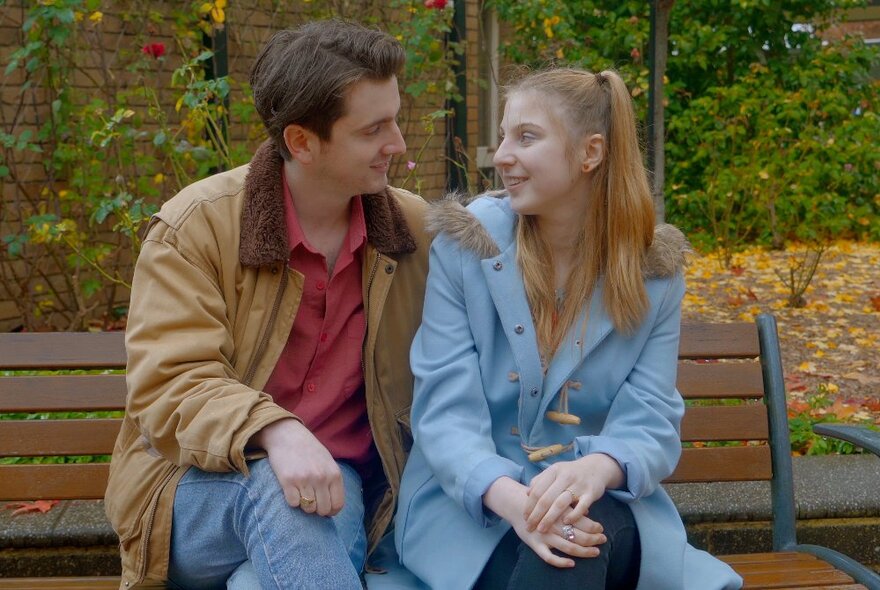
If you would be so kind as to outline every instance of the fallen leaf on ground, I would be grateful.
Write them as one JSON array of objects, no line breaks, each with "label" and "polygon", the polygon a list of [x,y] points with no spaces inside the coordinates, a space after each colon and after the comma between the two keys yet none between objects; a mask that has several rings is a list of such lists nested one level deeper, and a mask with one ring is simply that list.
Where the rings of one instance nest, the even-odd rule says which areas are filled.
[{"label": "fallen leaf on ground", "polygon": [[843,378],[857,381],[863,385],[867,385],[880,384],[880,378],[865,374],[857,372],[850,372],[840,376]]},{"label": "fallen leaf on ground", "polygon": [[846,420],[855,414],[859,409],[840,400],[836,400],[829,409],[829,412],[835,415],[839,420]]},{"label": "fallen leaf on ground", "polygon": [[22,514],[35,512],[46,513],[60,502],[57,500],[40,500],[33,502],[19,502],[7,504],[4,508],[9,509],[14,509],[13,516]]}]

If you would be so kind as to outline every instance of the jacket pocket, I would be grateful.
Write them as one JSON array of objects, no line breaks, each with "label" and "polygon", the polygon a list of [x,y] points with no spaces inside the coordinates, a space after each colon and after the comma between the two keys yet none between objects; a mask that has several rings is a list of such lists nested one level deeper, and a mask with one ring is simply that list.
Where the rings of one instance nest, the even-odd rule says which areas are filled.
[{"label": "jacket pocket", "polygon": [[407,406],[406,408],[398,411],[395,417],[398,426],[399,436],[404,452],[409,453],[412,447],[414,441],[412,433],[410,411],[411,413],[411,406]]}]

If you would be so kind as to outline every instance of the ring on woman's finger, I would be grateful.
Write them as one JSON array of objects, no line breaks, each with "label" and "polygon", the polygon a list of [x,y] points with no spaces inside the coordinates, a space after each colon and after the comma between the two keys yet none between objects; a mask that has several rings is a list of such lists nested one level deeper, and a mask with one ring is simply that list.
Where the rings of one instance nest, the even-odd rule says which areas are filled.
[{"label": "ring on woman's finger", "polygon": [[575,529],[573,525],[567,524],[562,526],[562,537],[571,542],[575,542]]},{"label": "ring on woman's finger", "polygon": [[577,496],[570,488],[566,488],[563,492],[568,492],[571,496],[571,503],[574,503],[578,501],[578,497]]}]

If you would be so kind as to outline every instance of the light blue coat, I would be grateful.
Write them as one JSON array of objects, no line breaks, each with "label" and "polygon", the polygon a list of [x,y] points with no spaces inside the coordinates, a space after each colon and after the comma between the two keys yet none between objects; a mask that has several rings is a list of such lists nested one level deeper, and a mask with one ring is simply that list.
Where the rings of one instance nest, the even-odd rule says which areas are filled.
[{"label": "light blue coat", "polygon": [[[440,231],[432,246],[423,321],[411,349],[411,363],[416,382],[411,418],[415,442],[403,475],[395,527],[396,547],[402,563],[430,587],[439,590],[471,588],[509,525],[483,508],[482,495],[497,478],[505,475],[525,484],[553,462],[601,452],[615,458],[626,473],[625,489],[608,492],[631,507],[641,538],[640,590],[705,590],[741,588],[742,581],[726,564],[688,545],[680,516],[659,482],[674,470],[680,455],[679,425],[685,406],[675,386],[683,278],[680,270],[685,242],[679,231],[669,226],[660,227],[649,260],[645,283],[651,307],[639,329],[629,337],[615,331],[603,305],[601,280],[592,298],[585,336],[578,321],[543,374],[522,280],[516,264],[515,215],[506,199],[480,197],[467,208],[447,202],[433,220]],[[569,385],[569,412],[581,417],[581,425],[561,425],[545,418],[546,411],[557,409],[560,390]],[[556,444],[572,444],[571,450],[541,463],[530,463],[523,448]]]}]

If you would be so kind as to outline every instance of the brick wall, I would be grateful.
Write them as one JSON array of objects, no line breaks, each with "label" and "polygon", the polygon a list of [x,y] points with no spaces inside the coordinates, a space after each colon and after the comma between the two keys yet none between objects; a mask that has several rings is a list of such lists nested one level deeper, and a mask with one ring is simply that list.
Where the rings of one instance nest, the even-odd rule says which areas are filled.
[{"label": "brick wall", "polygon": [[[77,63],[70,80],[70,87],[85,96],[102,96],[111,102],[114,89],[124,88],[132,77],[126,70],[126,55],[137,54],[144,42],[163,42],[169,51],[154,78],[166,116],[173,119],[176,115],[173,103],[179,93],[167,89],[172,72],[181,62],[174,36],[175,10],[181,10],[182,3],[169,1],[150,4],[151,18],[126,12],[132,10],[130,3],[108,1],[101,4],[102,16],[99,25],[89,21],[88,14],[74,25],[84,46],[77,54]],[[0,6],[0,130],[17,134],[26,128],[35,131],[51,114],[51,97],[37,80],[31,80],[29,89],[21,90],[26,78],[21,67],[8,74],[3,73],[12,53],[23,44],[22,22],[33,3],[29,0],[8,0]],[[437,95],[422,95],[417,102],[404,96],[401,115],[401,127],[408,144],[408,152],[396,160],[391,172],[391,183],[400,185],[409,173],[405,165],[424,147],[419,165],[405,187],[415,191],[417,178],[419,191],[430,200],[444,195],[447,169],[444,120],[436,121],[433,136],[424,131],[421,117],[444,107],[443,98]],[[251,63],[262,44],[274,31],[301,23],[304,17],[297,7],[310,6],[299,3],[280,3],[270,0],[252,0],[248,2],[229,2],[226,18],[230,78],[241,82],[246,81]],[[64,266],[63,261],[46,259],[35,263],[12,259],[6,247],[0,246],[0,332],[22,325],[22,305],[47,293],[49,284],[72,293],[70,273],[59,268]],[[0,238],[18,230],[22,211],[35,211],[42,206],[47,189],[56,193],[67,181],[47,170],[40,153],[17,152],[7,164],[14,167],[16,183],[0,178]],[[467,0],[467,33],[465,50],[470,71],[475,71],[478,51],[478,0]],[[474,161],[477,142],[476,125],[478,102],[476,76],[469,72],[467,102],[469,129],[467,141],[469,159]],[[250,151],[262,140],[262,134],[234,121],[230,129],[230,143]],[[48,305],[41,320],[47,327],[64,330],[70,321]],[[124,305],[127,295],[124,289],[116,289],[101,296]],[[162,185],[161,201],[174,195],[170,182]],[[242,93],[233,86],[230,103],[241,100]],[[95,158],[108,157],[96,152]],[[131,258],[124,251],[121,258]]]}]

